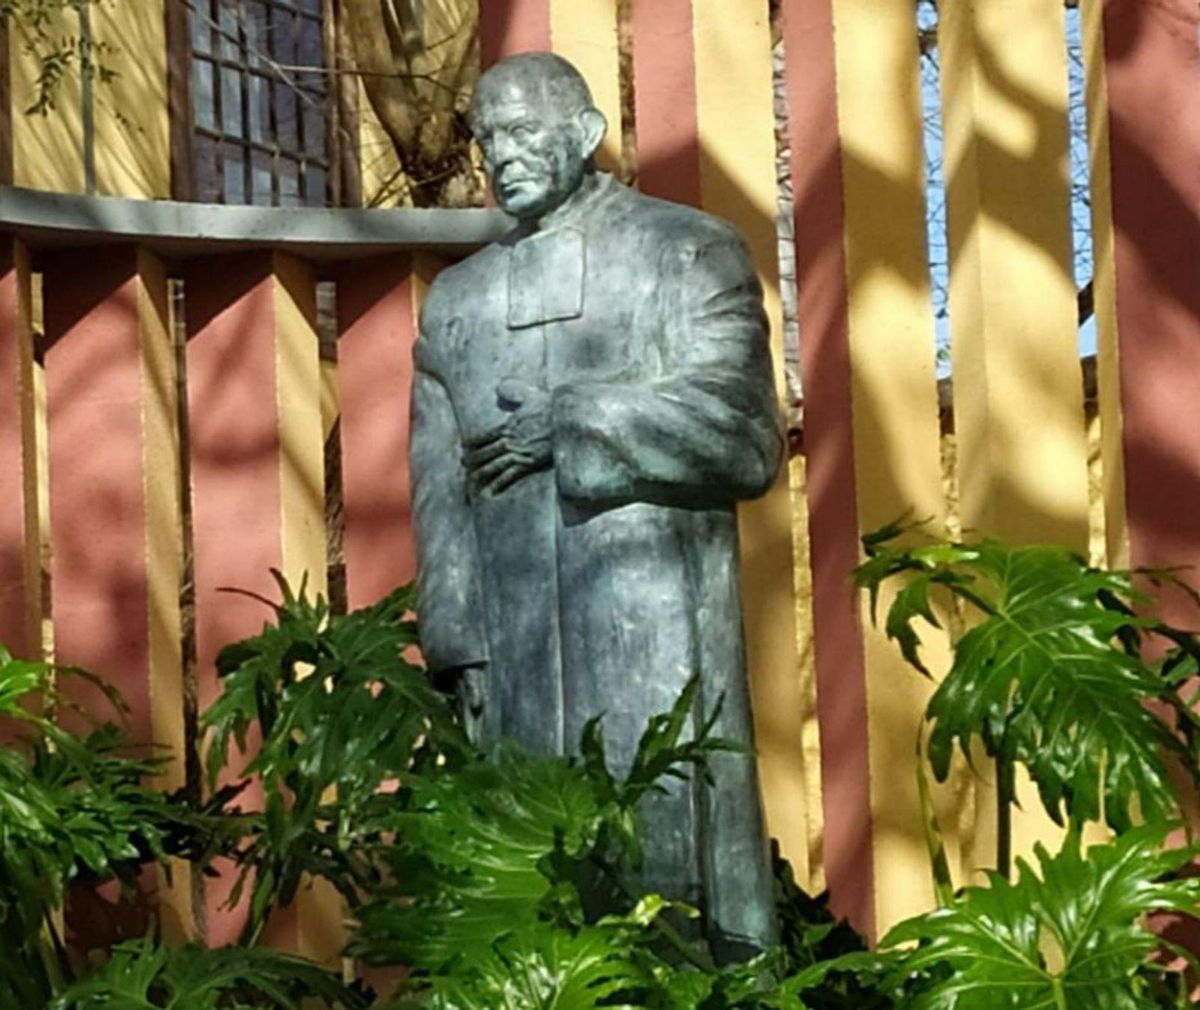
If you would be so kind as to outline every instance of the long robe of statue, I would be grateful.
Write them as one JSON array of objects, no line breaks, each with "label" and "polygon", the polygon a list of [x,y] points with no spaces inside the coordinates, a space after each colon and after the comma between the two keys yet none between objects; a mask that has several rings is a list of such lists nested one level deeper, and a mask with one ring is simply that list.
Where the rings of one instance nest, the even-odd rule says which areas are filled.
[{"label": "long robe of statue", "polygon": [[[487,745],[506,737],[549,756],[572,752],[588,719],[603,712],[605,741],[617,773],[627,769],[648,716],[668,710],[694,673],[701,680],[700,717],[724,698],[717,734],[750,744],[752,737],[739,593],[735,503],[764,493],[776,476],[783,446],[760,287],[742,240],[728,224],[690,208],[643,196],[594,171],[561,208],[439,274],[424,304],[416,355],[411,457],[420,561],[420,618],[423,647],[431,669],[482,668],[485,688],[480,736]],[[771,936],[771,884],[753,755],[728,754],[714,761],[715,788],[691,780],[648,802],[643,812],[646,888],[701,906],[712,931],[762,946]],[[499,490],[476,487],[464,462],[464,448],[498,427],[518,404],[507,401],[501,384],[514,379],[549,392],[553,462]]]}]

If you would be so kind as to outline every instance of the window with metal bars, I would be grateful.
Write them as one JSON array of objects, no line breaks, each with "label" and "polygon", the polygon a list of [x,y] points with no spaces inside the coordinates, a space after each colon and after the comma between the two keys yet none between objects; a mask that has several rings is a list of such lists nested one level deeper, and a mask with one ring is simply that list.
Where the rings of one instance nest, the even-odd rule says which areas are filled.
[{"label": "window with metal bars", "polygon": [[205,202],[286,206],[321,206],[327,203],[331,160],[329,128],[332,96],[328,83],[323,0],[190,0],[194,199]]}]

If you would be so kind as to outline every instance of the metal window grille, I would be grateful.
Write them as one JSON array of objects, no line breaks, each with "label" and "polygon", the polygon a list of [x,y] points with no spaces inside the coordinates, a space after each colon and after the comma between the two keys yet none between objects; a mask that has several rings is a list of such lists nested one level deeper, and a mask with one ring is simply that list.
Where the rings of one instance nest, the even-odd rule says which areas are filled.
[{"label": "metal window grille", "polygon": [[321,206],[327,204],[331,161],[329,127],[333,96],[328,84],[322,0],[191,0],[191,50],[195,199],[206,202],[284,206]]}]

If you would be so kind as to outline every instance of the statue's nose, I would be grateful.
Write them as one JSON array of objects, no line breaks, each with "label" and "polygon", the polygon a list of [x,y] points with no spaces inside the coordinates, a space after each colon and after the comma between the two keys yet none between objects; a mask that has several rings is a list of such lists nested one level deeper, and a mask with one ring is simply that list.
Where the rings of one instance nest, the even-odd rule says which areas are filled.
[{"label": "statue's nose", "polygon": [[514,141],[509,135],[502,133],[493,138],[492,160],[495,167],[502,167],[514,159],[518,152],[518,147]]}]

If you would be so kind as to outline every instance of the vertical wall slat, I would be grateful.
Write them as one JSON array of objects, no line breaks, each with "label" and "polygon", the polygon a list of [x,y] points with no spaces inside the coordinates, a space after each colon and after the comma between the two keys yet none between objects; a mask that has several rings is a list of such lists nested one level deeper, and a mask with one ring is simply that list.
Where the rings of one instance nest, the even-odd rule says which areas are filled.
[{"label": "vertical wall slat", "polygon": [[[704,209],[732,222],[746,240],[763,283],[777,384],[782,401],[785,394],[776,228],[777,194],[771,34],[766,3],[752,9],[742,7],[732,16],[723,0],[692,0],[701,203]],[[780,840],[783,853],[795,865],[798,879],[808,880],[808,834],[804,761],[804,702],[797,648],[792,537],[793,521],[787,467],[767,496],[738,508],[743,608],[759,764],[768,830]]]},{"label": "vertical wall slat", "polygon": [[618,27],[618,0],[550,0],[550,37],[554,51],[572,62],[580,71],[589,84],[595,105],[606,117],[609,128],[598,156],[598,163],[603,170],[616,170],[620,162],[622,130]]},{"label": "vertical wall slat", "polygon": [[[276,408],[280,438],[279,478],[280,482],[282,575],[293,588],[305,587],[310,598],[328,595],[325,517],[324,429],[322,413],[323,384],[317,327],[316,278],[311,266],[298,258],[278,253],[273,258],[273,310],[276,359]],[[326,880],[311,879],[300,890],[296,899],[297,941],[300,952],[329,967],[336,967],[346,941],[344,904],[334,888]]]},{"label": "vertical wall slat", "polygon": [[813,587],[812,619],[821,740],[824,837],[823,866],[834,913],[865,929],[873,920],[874,875],[867,732],[866,677],[857,594],[847,576],[859,559],[853,435],[841,154],[838,126],[832,11],[829,0],[805,0],[783,7],[783,25],[795,216],[797,290],[803,375],[805,478]]},{"label": "vertical wall slat", "polygon": [[481,50],[481,65],[485,69],[506,56],[527,51],[549,49],[551,39],[550,0],[481,0],[479,12],[479,25]]},{"label": "vertical wall slat", "polygon": [[276,356],[276,403],[281,445],[279,468],[282,517],[282,570],[285,577],[295,588],[306,582],[310,595],[326,593],[326,563],[324,515],[324,436],[321,401],[321,371],[316,316],[316,279],[310,264],[289,255],[274,254],[272,290]]},{"label": "vertical wall slat", "polygon": [[192,46],[190,30],[191,11],[183,0],[165,0],[164,22],[164,41],[166,48],[168,143],[170,195],[172,200],[183,201],[192,200],[195,195],[195,168],[192,152],[194,118],[192,109],[191,56]]},{"label": "vertical wall slat", "polygon": [[[963,529],[977,536],[995,536],[1014,543],[1054,542],[1087,552],[1089,530],[1087,452],[1078,344],[1067,164],[1069,133],[1065,11],[1059,0],[1010,0],[990,5],[952,4],[944,7],[939,37],[943,63],[954,397]],[[1023,809],[1013,820],[1013,852],[1025,855],[1052,829],[1023,774],[1018,776]],[[994,790],[980,789],[976,866],[989,863],[996,831]]]},{"label": "vertical wall slat", "polygon": [[[184,574],[182,530],[179,391],[168,287],[163,265],[151,254],[139,250],[137,299],[142,375],[143,474],[146,515],[150,720],[154,742],[167,747],[171,759],[160,782],[163,788],[174,791],[186,785],[186,732],[181,590]],[[159,872],[159,889],[170,898],[160,902],[160,920],[165,940],[176,942],[191,938],[195,932],[190,863],[175,858],[169,874]]]},{"label": "vertical wall slat", "polygon": [[1100,2],[1085,2],[1081,6],[1086,87],[1090,190],[1093,244],[1093,299],[1097,340],[1097,389],[1100,450],[1100,477],[1103,506],[1106,561],[1111,568],[1127,568],[1129,564],[1128,532],[1126,525],[1126,497],[1120,389],[1119,336],[1116,301],[1115,236],[1113,217],[1109,111],[1106,79],[1103,11]]},{"label": "vertical wall slat", "polygon": [[[853,434],[859,530],[866,533],[905,516],[932,520],[935,532],[944,522],[933,321],[925,235],[924,165],[915,20],[911,0],[833,0],[838,110],[841,131]],[[895,647],[864,613],[874,879],[874,924],[881,934],[898,919],[928,908],[933,897],[917,798],[914,744],[930,688],[904,664]],[[944,655],[926,655],[934,670],[944,665]]]},{"label": "vertical wall slat", "polygon": [[[312,275],[308,267],[280,254],[260,253],[193,265],[186,279],[188,342],[187,356],[190,457],[192,479],[196,641],[200,710],[211,704],[220,689],[214,666],[217,653],[226,644],[258,633],[271,615],[262,604],[243,596],[221,593],[222,586],[278,597],[269,569],[280,569],[296,588],[307,571],[311,591],[324,590],[322,441],[319,366]],[[208,882],[207,911],[208,941],[216,946],[235,940],[246,911],[224,909],[232,875],[229,866],[220,882]],[[275,937],[292,947],[300,938],[296,913],[284,913],[272,926]],[[261,792],[243,797],[245,803],[261,802]]]},{"label": "vertical wall slat", "polygon": [[1009,0],[993,5],[950,4],[943,13],[940,40],[943,62],[955,399],[964,528],[1018,542],[1042,540],[1087,547],[1086,456],[1069,215],[1067,81],[1064,10],[1059,0]]},{"label": "vertical wall slat", "polygon": [[[47,262],[44,273],[53,594],[57,660],[94,670],[121,691],[130,707],[129,727],[134,739],[145,743],[152,735],[149,698],[149,613],[143,447],[138,255],[127,246],[99,257],[69,254]],[[96,698],[92,706],[100,717],[112,716]]]},{"label": "vertical wall slat", "polygon": [[692,29],[692,0],[656,0],[652,3],[633,2],[631,16],[635,97],[638,186],[643,193],[695,206],[700,206],[700,151],[696,118],[695,53]]},{"label": "vertical wall slat", "polygon": [[[128,726],[133,741],[166,745],[172,751],[164,782],[171,787],[183,784],[183,703],[179,613],[181,557],[173,354],[168,328],[166,279],[161,264],[149,253],[121,247],[100,258],[82,252],[53,257],[45,269],[47,406],[53,601],[56,660],[95,671],[122,694],[129,707]],[[159,873],[159,904],[166,934],[176,938],[190,936],[192,917],[187,870],[183,866],[171,884]],[[79,691],[77,700],[103,720],[116,715],[95,693],[66,681],[67,691]],[[87,932],[87,913],[79,910],[77,922]]]},{"label": "vertical wall slat", "polygon": [[[1200,90],[1196,86],[1200,57],[1197,51],[1198,8],[1187,0],[1169,0],[1152,4],[1127,0],[1103,0],[1103,20],[1111,160],[1111,195],[1115,237],[1116,317],[1119,330],[1127,516],[1132,564],[1195,566],[1200,560],[1200,512],[1193,505],[1200,497],[1200,439],[1191,418],[1200,399],[1200,189]],[[1165,616],[1191,626],[1195,613],[1187,599],[1167,595]]]},{"label": "vertical wall slat", "polygon": [[0,250],[0,640],[16,657],[35,658],[41,656],[41,584],[33,375],[33,346],[30,263],[27,250],[19,240],[6,239]]},{"label": "vertical wall slat", "polygon": [[411,493],[408,466],[409,405],[412,376],[412,346],[416,330],[411,256],[395,255],[352,264],[338,276],[338,377],[345,527],[344,538],[348,605],[353,609],[373,603],[416,574],[415,550],[412,539]]}]

